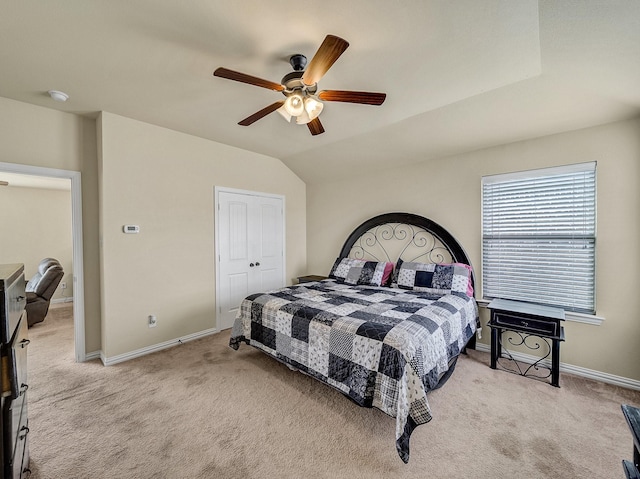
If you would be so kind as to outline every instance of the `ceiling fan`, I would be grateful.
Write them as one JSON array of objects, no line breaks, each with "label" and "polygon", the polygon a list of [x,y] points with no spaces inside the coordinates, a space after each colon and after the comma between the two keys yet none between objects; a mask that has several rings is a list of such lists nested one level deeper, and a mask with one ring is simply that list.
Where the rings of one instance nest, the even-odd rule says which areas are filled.
[{"label": "ceiling fan", "polygon": [[215,76],[281,92],[286,98],[280,101],[275,102],[242,120],[238,124],[246,127],[276,110],[288,121],[295,117],[297,124],[306,124],[312,135],[318,135],[325,131],[318,116],[323,109],[323,101],[332,101],[365,104],[370,105],[380,105],[386,100],[386,93],[381,93],[338,90],[327,90],[317,91],[317,83],[348,47],[349,43],[343,39],[333,35],[327,35],[307,67],[307,58],[301,54],[297,54],[290,57],[290,63],[294,71],[282,77],[281,83],[277,83],[221,67],[213,71]]}]

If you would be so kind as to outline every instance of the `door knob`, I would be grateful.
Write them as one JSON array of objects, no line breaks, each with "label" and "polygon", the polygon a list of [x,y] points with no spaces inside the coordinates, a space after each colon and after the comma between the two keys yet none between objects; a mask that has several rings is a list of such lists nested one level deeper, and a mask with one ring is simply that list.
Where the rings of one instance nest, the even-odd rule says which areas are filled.
[{"label": "door knob", "polygon": [[260,263],[258,262],[255,263],[256,266],[260,266]]},{"label": "door knob", "polygon": [[249,267],[250,265],[250,267],[254,267],[254,263],[250,263]]}]

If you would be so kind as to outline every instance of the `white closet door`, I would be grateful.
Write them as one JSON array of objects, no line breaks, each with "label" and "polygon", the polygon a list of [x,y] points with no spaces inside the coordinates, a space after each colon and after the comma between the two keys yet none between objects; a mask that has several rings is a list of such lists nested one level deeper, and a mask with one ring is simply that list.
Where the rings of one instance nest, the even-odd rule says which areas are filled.
[{"label": "white closet door", "polygon": [[279,197],[261,196],[257,194],[217,191],[217,210],[216,233],[218,249],[217,254],[217,326],[219,330],[230,328],[233,324],[238,309],[243,299],[250,294],[277,288],[284,286],[283,199]]},{"label": "white closet door", "polygon": [[255,220],[250,224],[255,228],[251,235],[253,248],[251,248],[255,266],[252,272],[250,286],[251,293],[271,290],[284,286],[283,263],[283,207],[281,198],[265,197],[254,197],[254,204]]}]

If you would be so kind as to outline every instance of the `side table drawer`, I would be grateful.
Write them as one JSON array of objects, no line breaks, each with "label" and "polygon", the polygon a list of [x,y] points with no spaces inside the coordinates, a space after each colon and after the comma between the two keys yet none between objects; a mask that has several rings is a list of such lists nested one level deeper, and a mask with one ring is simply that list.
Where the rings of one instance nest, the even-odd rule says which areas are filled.
[{"label": "side table drawer", "polygon": [[506,328],[506,329],[513,328],[518,330],[546,336],[559,337],[560,335],[559,326],[557,321],[544,321],[546,320],[532,318],[526,315],[520,315],[517,313],[506,313],[499,311],[494,311],[492,322],[494,326]]}]

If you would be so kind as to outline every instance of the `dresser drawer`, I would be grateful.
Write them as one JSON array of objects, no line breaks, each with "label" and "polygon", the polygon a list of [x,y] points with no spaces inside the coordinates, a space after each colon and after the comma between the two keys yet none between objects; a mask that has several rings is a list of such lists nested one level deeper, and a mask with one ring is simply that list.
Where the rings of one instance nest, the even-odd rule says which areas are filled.
[{"label": "dresser drawer", "polygon": [[507,329],[513,329],[517,330],[545,336],[560,337],[560,327],[558,321],[540,319],[512,312],[493,311],[491,325]]},{"label": "dresser drawer", "polygon": [[11,392],[11,399],[17,399],[23,391],[27,389],[27,348],[30,342],[28,338],[28,325],[26,312],[23,312],[19,323],[8,349],[8,368],[10,388],[7,390]]},{"label": "dresser drawer", "polygon": [[12,478],[19,478],[28,477],[25,473],[25,468],[27,468],[29,459],[28,438],[29,431],[27,417],[24,413],[24,421],[19,430],[13,457],[11,462]]},{"label": "dresser drawer", "polygon": [[[29,468],[30,455],[29,450],[29,438],[25,435],[23,446],[21,466],[20,470],[21,474],[19,477],[22,479],[29,479],[31,476],[31,471]],[[28,428],[28,421],[27,426]],[[15,464],[14,469],[15,471]]]},{"label": "dresser drawer", "polygon": [[[11,468],[16,467],[16,462],[21,463],[22,459],[24,445],[28,431],[27,396],[26,390],[19,397],[10,403],[5,403],[5,409],[3,412],[3,418],[5,434],[4,452],[5,463],[11,462]],[[21,477],[19,475],[11,477]]]}]

